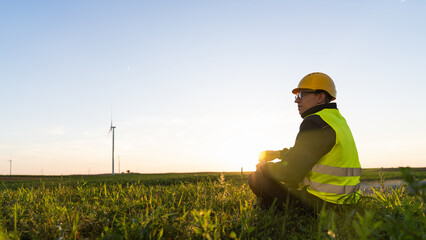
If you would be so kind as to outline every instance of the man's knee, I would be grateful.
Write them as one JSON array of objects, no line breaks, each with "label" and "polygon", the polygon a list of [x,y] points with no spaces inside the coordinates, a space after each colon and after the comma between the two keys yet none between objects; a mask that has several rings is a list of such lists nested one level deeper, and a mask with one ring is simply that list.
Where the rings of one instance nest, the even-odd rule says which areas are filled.
[{"label": "man's knee", "polygon": [[248,183],[251,189],[253,190],[254,187],[256,190],[258,185],[260,185],[256,182],[258,182],[258,176],[257,172],[254,172],[250,174],[248,178]]}]

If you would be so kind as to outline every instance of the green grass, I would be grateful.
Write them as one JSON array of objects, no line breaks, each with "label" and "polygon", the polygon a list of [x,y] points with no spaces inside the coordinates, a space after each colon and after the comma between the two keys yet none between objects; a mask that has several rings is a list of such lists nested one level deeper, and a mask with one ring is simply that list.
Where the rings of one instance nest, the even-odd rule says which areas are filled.
[{"label": "green grass", "polygon": [[252,208],[256,200],[246,183],[248,174],[234,173],[189,173],[187,174],[130,174],[86,176],[50,176],[10,181],[2,181],[0,188],[0,239],[426,239],[425,196],[422,188],[413,195],[408,194],[405,187],[394,189],[376,189],[373,195],[362,197],[358,205],[349,209],[323,210],[315,216],[299,209],[288,208],[284,211],[277,211],[273,208],[264,210]]}]

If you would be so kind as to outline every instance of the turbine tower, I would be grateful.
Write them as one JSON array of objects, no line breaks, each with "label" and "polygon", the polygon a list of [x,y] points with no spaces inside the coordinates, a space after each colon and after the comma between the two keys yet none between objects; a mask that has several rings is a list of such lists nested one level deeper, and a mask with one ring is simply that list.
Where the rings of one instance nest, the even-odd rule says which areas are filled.
[{"label": "turbine tower", "polygon": [[112,175],[114,175],[114,145],[115,129],[117,127],[113,126],[112,120],[111,119],[111,124],[109,134],[112,130]]}]

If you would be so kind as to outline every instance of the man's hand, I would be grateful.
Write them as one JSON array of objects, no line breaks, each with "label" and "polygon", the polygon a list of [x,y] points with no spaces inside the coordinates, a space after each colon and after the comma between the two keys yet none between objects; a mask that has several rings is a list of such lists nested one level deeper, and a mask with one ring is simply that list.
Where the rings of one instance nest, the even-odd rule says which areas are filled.
[{"label": "man's hand", "polygon": [[273,160],[280,157],[281,153],[280,151],[274,151],[268,150],[266,151],[262,151],[259,155],[258,161],[261,163],[265,163]]}]

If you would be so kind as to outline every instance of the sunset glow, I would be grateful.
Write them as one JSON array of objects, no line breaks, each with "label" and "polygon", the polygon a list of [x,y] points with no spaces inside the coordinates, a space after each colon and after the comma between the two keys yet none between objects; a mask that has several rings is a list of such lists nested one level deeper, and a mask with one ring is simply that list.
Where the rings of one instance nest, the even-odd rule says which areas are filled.
[{"label": "sunset glow", "polygon": [[9,174],[11,159],[13,163],[13,174],[94,174],[111,172],[111,137],[108,133],[112,117],[115,127],[115,157],[120,156],[120,170],[145,173],[254,170],[260,151],[293,147],[301,120],[291,91],[308,72],[321,71],[331,76],[336,83],[338,108],[346,119],[353,133],[363,167],[424,167],[426,152],[426,119],[422,99],[425,82],[422,77],[426,55],[426,33],[424,29],[426,3],[422,1],[376,1],[324,2],[320,1],[216,2],[181,1],[152,2],[49,1],[5,1],[0,4],[0,19],[3,35],[0,46],[0,67],[2,123],[3,130],[0,139],[0,174]]}]

